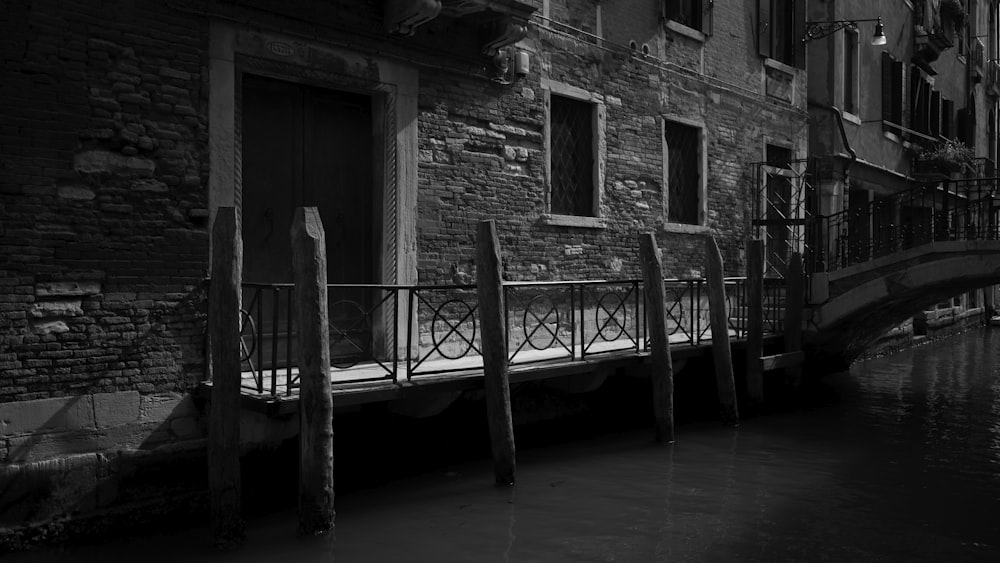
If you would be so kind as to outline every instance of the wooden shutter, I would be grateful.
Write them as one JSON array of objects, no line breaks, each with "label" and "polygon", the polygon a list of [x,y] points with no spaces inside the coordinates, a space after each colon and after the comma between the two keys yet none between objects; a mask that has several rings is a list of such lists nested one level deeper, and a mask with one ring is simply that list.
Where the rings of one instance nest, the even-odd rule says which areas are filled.
[{"label": "wooden shutter", "polygon": [[968,120],[966,118],[966,109],[961,109],[957,111],[957,132],[956,136],[959,141],[968,144],[967,141]]},{"label": "wooden shutter", "polygon": [[758,0],[758,34],[758,51],[760,55],[767,57],[772,57],[771,0]]},{"label": "wooden shutter", "polygon": [[803,40],[806,34],[806,0],[793,0],[793,19],[792,40],[794,47],[794,66],[801,69],[805,69],[807,56],[806,42]]},{"label": "wooden shutter", "polygon": [[701,0],[702,17],[701,18],[701,32],[709,37],[713,34],[714,22],[714,0]]},{"label": "wooden shutter", "polygon": [[903,91],[904,65],[903,61],[892,60],[892,86],[891,90],[892,102],[892,118],[893,122],[899,125],[903,125]]},{"label": "wooden shutter", "polygon": [[664,19],[669,20],[674,20],[678,19],[680,11],[680,0],[663,0],[662,5],[662,11]]},{"label": "wooden shutter", "polygon": [[941,97],[940,92],[932,90],[930,102],[930,134],[935,137],[940,134],[941,116]]},{"label": "wooden shutter", "polygon": [[941,105],[941,114],[942,120],[941,131],[941,135],[947,138],[954,138],[954,102],[950,100],[942,98]]},{"label": "wooden shutter", "polygon": [[883,130],[891,130],[891,128],[886,127],[885,122],[892,122],[892,111],[893,107],[892,100],[893,78],[892,74],[893,68],[893,61],[891,56],[887,51],[883,51],[881,64],[882,68],[882,110]]}]

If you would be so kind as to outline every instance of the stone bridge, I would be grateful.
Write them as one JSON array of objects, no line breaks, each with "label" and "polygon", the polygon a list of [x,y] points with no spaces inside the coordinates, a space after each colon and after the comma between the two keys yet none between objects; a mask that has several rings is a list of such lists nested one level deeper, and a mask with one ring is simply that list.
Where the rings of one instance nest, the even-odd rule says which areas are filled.
[{"label": "stone bridge", "polygon": [[812,273],[810,292],[805,308],[804,340],[812,358],[825,363],[838,361],[848,363],[862,353],[866,347],[880,335],[921,311],[949,298],[970,290],[1000,283],[1000,240],[949,240],[930,242],[830,272]]}]

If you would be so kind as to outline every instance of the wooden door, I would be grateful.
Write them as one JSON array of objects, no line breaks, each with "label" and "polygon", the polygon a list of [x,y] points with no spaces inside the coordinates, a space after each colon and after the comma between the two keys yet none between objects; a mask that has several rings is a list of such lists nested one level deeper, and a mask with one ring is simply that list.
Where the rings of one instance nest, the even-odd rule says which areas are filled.
[{"label": "wooden door", "polygon": [[[326,232],[328,283],[370,284],[375,282],[376,242],[381,226],[375,215],[372,164],[372,124],[371,97],[359,94],[337,91],[244,74],[242,106],[242,220],[244,247],[244,282],[271,284],[292,282],[290,232],[292,218],[296,206],[317,206]],[[357,357],[371,353],[371,324],[366,318],[372,295],[371,290],[332,290],[329,295],[332,349],[349,334],[344,353]],[[290,334],[287,298],[274,302],[274,292],[250,289],[244,292],[244,304],[258,302],[261,308],[252,311],[266,356],[261,362],[263,368],[286,363]],[[272,359],[273,344],[279,353]]]}]

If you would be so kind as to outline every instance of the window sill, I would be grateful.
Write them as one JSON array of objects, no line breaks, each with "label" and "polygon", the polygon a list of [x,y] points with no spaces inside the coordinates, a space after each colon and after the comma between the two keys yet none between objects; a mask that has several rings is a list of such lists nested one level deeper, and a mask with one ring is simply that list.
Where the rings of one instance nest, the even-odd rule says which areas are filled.
[{"label": "window sill", "polygon": [[861,125],[862,122],[860,116],[855,114],[844,111],[842,114],[845,121],[850,122],[856,125]]},{"label": "window sill", "polygon": [[706,39],[705,34],[693,28],[691,28],[685,25],[672,20],[667,20],[665,25],[667,29],[684,36],[699,42],[704,43]]},{"label": "window sill", "polygon": [[671,233],[704,235],[711,234],[711,230],[709,226],[677,223],[664,223],[660,229],[664,232]]},{"label": "window sill", "polygon": [[787,74],[792,77],[794,77],[796,73],[796,68],[792,66],[772,58],[764,58],[764,66]]},{"label": "window sill", "polygon": [[[899,126],[892,122],[882,120],[883,130],[883,136],[887,139],[894,142],[898,143],[902,143],[902,139],[900,134],[892,131],[885,130],[885,127],[898,128]],[[901,132],[899,129],[896,130]]]},{"label": "window sill", "polygon": [[595,229],[607,229],[607,220],[600,217],[592,217],[568,215],[550,214],[542,214],[539,221],[541,225],[580,228]]}]

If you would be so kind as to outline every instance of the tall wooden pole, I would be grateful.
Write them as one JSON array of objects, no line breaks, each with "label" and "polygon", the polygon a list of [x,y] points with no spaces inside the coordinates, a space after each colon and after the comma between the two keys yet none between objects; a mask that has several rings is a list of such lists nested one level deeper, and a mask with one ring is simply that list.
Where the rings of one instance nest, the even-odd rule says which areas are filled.
[{"label": "tall wooden pole", "polygon": [[487,220],[479,222],[477,236],[477,291],[479,315],[482,334],[482,349],[484,365],[484,381],[488,422],[496,485],[513,485],[515,480],[515,448],[510,398],[506,334],[504,316],[504,299],[502,283],[500,248],[494,221]]},{"label": "tall wooden pole", "polygon": [[211,520],[215,544],[222,548],[236,547],[245,541],[245,528],[241,516],[240,443],[240,390],[241,380],[239,340],[240,327],[242,257],[242,243],[234,207],[221,207],[216,213],[212,234],[212,256],[209,301],[209,327],[213,386],[211,400],[208,451]]},{"label": "tall wooden pole", "polygon": [[665,292],[661,258],[654,236],[650,233],[639,234],[639,254],[645,292],[646,309],[651,351],[651,376],[655,431],[655,440],[660,443],[671,444],[674,440],[673,396],[673,370],[670,352],[665,303]]},{"label": "tall wooden pole", "polygon": [[[804,277],[801,254],[796,252],[791,254],[786,276],[785,314],[784,323],[784,350],[785,354],[799,351],[802,347],[802,328],[803,310],[805,297],[804,290]],[[801,375],[801,366],[797,364],[786,368],[786,374],[797,386]]]},{"label": "tall wooden pole", "polygon": [[751,403],[763,403],[763,372],[761,364],[761,358],[763,354],[763,286],[764,264],[764,242],[759,239],[751,239],[749,243],[747,254],[746,319],[747,324],[746,359],[747,381],[747,392]]},{"label": "tall wooden pole", "polygon": [[708,236],[705,240],[707,278],[713,355],[715,367],[717,389],[723,423],[729,426],[739,426],[739,418],[728,329],[728,319],[724,281],[724,271],[721,253],[714,237]]},{"label": "tall wooden pole", "polygon": [[300,403],[299,530],[300,535],[320,535],[331,531],[334,526],[333,421],[333,403],[330,376],[330,363],[325,232],[316,207],[298,207],[295,212],[291,230],[293,272],[297,326]]}]

